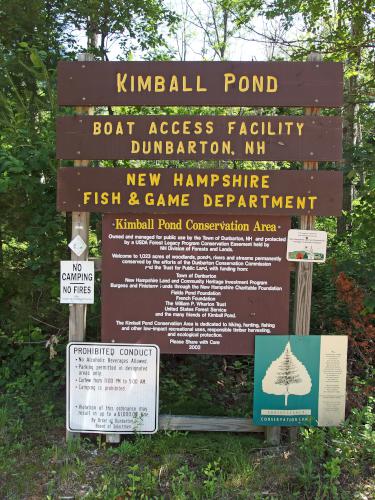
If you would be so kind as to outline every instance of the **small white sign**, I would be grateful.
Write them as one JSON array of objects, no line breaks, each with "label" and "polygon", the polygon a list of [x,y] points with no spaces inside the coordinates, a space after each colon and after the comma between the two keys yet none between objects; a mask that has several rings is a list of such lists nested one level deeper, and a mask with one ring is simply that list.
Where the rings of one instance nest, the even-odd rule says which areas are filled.
[{"label": "small white sign", "polygon": [[158,431],[159,372],[160,348],[155,345],[144,344],[94,343],[84,343],[74,342],[67,345],[67,429],[72,432],[133,434],[137,433],[152,434]]},{"label": "small white sign", "polygon": [[80,235],[76,235],[73,239],[68,245],[71,250],[79,257],[83,254],[87,247],[86,243],[84,241]]},{"label": "small white sign", "polygon": [[60,303],[75,304],[94,304],[94,261],[60,261]]},{"label": "small white sign", "polygon": [[327,238],[327,232],[323,231],[305,230],[292,229],[288,231],[287,252],[287,260],[299,262],[302,261],[309,262],[322,263],[326,261]]}]

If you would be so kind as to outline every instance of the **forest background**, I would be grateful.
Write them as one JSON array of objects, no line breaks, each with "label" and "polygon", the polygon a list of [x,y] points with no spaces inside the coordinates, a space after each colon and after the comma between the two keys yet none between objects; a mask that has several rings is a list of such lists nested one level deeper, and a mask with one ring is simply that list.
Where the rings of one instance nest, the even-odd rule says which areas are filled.
[{"label": "forest background", "polygon": [[[59,304],[59,261],[70,258],[71,215],[56,212],[55,114],[70,114],[70,109],[58,109],[56,102],[56,69],[58,60],[75,60],[79,52],[90,52],[99,60],[306,60],[311,52],[321,53],[323,60],[344,62],[344,108],[321,112],[343,116],[344,162],[318,164],[321,170],[341,170],[344,175],[344,208],[341,218],[317,218],[317,229],[329,231],[328,263],[314,266],[311,334],[349,335],[347,423],[344,430],[305,430],[288,463],[292,469],[281,469],[280,488],[267,486],[262,467],[270,465],[268,454],[252,476],[220,454],[219,437],[203,443],[210,451],[206,462],[190,459],[191,467],[184,470],[184,459],[170,467],[165,482],[153,479],[152,465],[144,462],[152,445],[161,456],[175,446],[187,447],[186,435],[163,436],[152,443],[138,438],[117,453],[129,468],[118,485],[112,474],[95,477],[92,488],[81,494],[97,498],[138,495],[171,495],[176,498],[228,497],[230,488],[240,498],[257,479],[257,490],[278,498],[278,494],[336,497],[344,486],[352,498],[356,491],[367,495],[371,473],[371,455],[374,444],[372,404],[375,325],[375,202],[374,133],[374,5],[372,0],[201,0],[166,3],[155,0],[62,0],[0,0],[0,327],[0,460],[0,491],[5,498],[22,498],[26,491],[49,495],[66,489],[63,466],[77,479],[77,486],[86,482],[76,469],[94,444],[63,446],[65,367],[65,347],[68,337],[68,307]],[[251,415],[252,359],[243,357],[163,356],[161,383],[161,410],[178,414]],[[121,108],[97,108],[97,114],[303,114],[303,109],[199,108]],[[185,166],[205,168],[210,166],[240,169],[300,169],[302,164],[283,162],[185,162]],[[96,303],[88,309],[87,340],[100,340],[100,279],[96,285]],[[90,224],[90,257],[100,256],[101,216],[92,213]],[[177,162],[118,161],[100,163],[109,166],[183,166]],[[250,441],[231,443],[247,457],[255,445]],[[46,471],[57,461],[54,477],[36,481],[36,471]],[[47,455],[40,461],[30,454],[37,441]],[[27,480],[18,484],[9,480],[15,469]],[[51,438],[41,441],[40,429],[49,430]],[[233,487],[233,470],[243,478]],[[140,483],[149,485],[149,490],[139,490]],[[277,457],[285,461],[283,447]],[[36,466],[28,471],[30,460]]]}]

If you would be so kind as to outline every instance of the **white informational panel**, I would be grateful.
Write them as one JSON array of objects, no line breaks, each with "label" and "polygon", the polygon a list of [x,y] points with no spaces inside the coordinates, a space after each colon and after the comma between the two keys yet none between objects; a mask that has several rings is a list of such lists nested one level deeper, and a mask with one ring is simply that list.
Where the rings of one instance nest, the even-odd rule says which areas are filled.
[{"label": "white informational panel", "polygon": [[158,431],[159,375],[160,350],[158,346],[146,344],[92,343],[84,343],[74,342],[67,345],[67,429],[72,432],[133,434],[134,433],[152,434]]},{"label": "white informational panel", "polygon": [[326,261],[327,238],[327,232],[323,231],[305,230],[292,229],[288,231],[287,252],[287,260],[299,262],[302,261],[309,262],[322,263]]},{"label": "white informational panel", "polygon": [[333,336],[321,336],[320,359],[319,394],[318,413],[318,426],[336,426],[345,421],[346,384],[347,370],[347,360],[348,336]]},{"label": "white informational panel", "polygon": [[73,304],[94,304],[94,261],[60,261],[60,303]]}]

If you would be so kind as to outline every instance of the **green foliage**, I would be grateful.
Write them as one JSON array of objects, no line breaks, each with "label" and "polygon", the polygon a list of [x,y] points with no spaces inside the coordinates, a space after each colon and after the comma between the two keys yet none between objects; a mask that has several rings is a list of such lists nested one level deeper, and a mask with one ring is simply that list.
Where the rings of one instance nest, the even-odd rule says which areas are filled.
[{"label": "green foliage", "polygon": [[[302,430],[302,439],[299,445],[301,464],[298,474],[298,479],[305,494],[317,498],[342,498],[341,494],[342,490],[341,483],[351,477],[354,482],[361,476],[365,475],[368,464],[373,463],[375,456],[374,399],[370,398],[367,405],[362,410],[353,410],[352,414],[341,428],[329,428],[325,429],[319,428]],[[349,492],[346,498],[350,498]]]},{"label": "green foliage", "polygon": [[[108,45],[118,41],[125,56],[131,55],[132,51],[139,49],[145,52],[164,45],[164,39],[160,27],[173,25],[177,18],[163,3],[155,0],[132,0],[125,3],[121,0],[114,0],[110,2],[106,0],[96,0],[72,1],[68,0],[65,5],[66,21],[77,29],[86,30],[89,41],[88,42],[91,52],[103,59],[107,57]],[[93,42],[95,37],[99,38],[97,47]]]},{"label": "green foliage", "polygon": [[[69,255],[66,247],[71,229],[69,217],[55,212],[57,162],[55,158],[56,69],[58,59],[74,59],[81,46],[73,31],[86,29],[94,55],[105,60],[110,43],[121,40],[122,58],[130,58],[139,49],[145,59],[170,57],[172,50],[166,46],[162,27],[172,26],[177,17],[161,2],[151,0],[113,1],[55,1],[31,0],[26,4],[11,0],[0,0],[0,58],[2,69],[0,76],[0,330],[0,497],[4,498],[24,498],[42,494],[51,499],[69,493],[87,498],[249,498],[249,491],[254,498],[338,498],[348,491],[348,499],[368,490],[360,484],[368,478],[375,448],[373,401],[354,410],[342,429],[304,429],[298,450],[265,450],[260,437],[167,432],[151,437],[138,436],[124,440],[118,448],[108,448],[101,437],[97,443],[73,440],[64,445],[63,391],[68,308],[59,304],[58,262]],[[262,11],[268,18],[279,17],[283,25],[291,25],[302,15],[305,31],[303,40],[288,52],[291,59],[304,59],[310,50],[321,50],[326,60],[345,60],[346,112],[344,181],[355,188],[353,209],[346,212],[347,229],[338,236],[334,218],[318,220],[318,228],[329,231],[329,263],[314,268],[312,326],[313,333],[333,333],[338,317],[344,325],[351,320],[349,307],[337,298],[336,278],[341,271],[354,280],[365,296],[363,315],[373,315],[375,308],[373,275],[375,267],[375,178],[373,170],[373,109],[370,103],[373,53],[369,9],[370,3],[364,0],[337,4],[315,0],[229,1],[211,3],[214,15],[206,27],[212,35],[219,20],[219,31],[210,47],[223,59],[231,36],[252,19],[254,13]],[[163,412],[214,415],[251,415],[252,365],[250,357],[164,356],[162,365],[161,408]],[[115,109],[114,113],[145,114],[254,114],[254,109],[126,107]],[[210,162],[172,162],[180,167],[276,168],[301,167],[288,162]],[[90,238],[91,255],[100,255],[100,216],[92,216]],[[99,302],[88,313],[88,339],[99,339]],[[354,377],[349,388],[364,398],[370,386]],[[303,110],[267,109],[262,114],[301,114]],[[155,166],[155,162],[120,161],[117,166]],[[361,140],[352,141],[349,132],[361,123]],[[349,363],[364,367],[360,357],[353,356]],[[95,51],[92,47],[96,34],[100,45]],[[159,161],[156,166],[167,167],[171,162]],[[337,168],[328,163],[321,168]]]},{"label": "green foliage", "polygon": [[215,433],[160,432],[156,435],[128,437],[117,447],[108,447],[87,438],[65,442],[62,420],[60,430],[56,432],[56,414],[45,418],[41,424],[39,415],[28,415],[22,418],[10,404],[1,404],[0,409],[0,497],[5,498],[23,498],[37,495],[52,499],[63,495],[90,499],[143,498],[209,499],[216,498],[229,499],[233,498],[248,499],[250,490],[253,498],[303,498],[330,499],[372,498],[374,490],[370,475],[374,459],[375,442],[373,402],[371,398],[362,410],[354,410],[342,428],[315,428],[302,430],[297,447],[265,448],[262,442],[262,436]]},{"label": "green foliage", "polygon": [[252,358],[231,356],[223,359],[216,356],[196,356],[192,355],[181,358],[173,356],[163,356],[160,379],[160,405],[162,413],[181,414],[221,415],[240,416],[250,415],[251,411],[252,377],[253,369]]}]

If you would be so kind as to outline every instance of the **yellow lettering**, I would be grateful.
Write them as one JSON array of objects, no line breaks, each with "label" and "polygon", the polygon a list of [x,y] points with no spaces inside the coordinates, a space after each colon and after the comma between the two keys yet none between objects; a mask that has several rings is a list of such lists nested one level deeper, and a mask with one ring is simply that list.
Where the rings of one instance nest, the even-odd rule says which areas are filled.
[{"label": "yellow lettering", "polygon": [[290,209],[294,208],[293,207],[292,201],[293,201],[294,196],[286,196],[285,199],[285,208]]},{"label": "yellow lettering", "polygon": [[305,197],[297,196],[297,209],[304,209],[305,207],[306,202],[306,198]]},{"label": "yellow lettering", "polygon": [[180,131],[179,127],[180,123],[177,121],[173,121],[171,125],[171,133],[174,135],[176,135],[180,133]]},{"label": "yellow lettering", "polygon": [[153,193],[146,193],[145,196],[145,204],[149,206],[153,206],[155,203],[153,195]]},{"label": "yellow lettering", "polygon": [[120,219],[116,218],[115,227],[116,230],[121,229],[125,229],[125,226],[123,224],[124,220],[122,219]]},{"label": "yellow lettering", "polygon": [[298,131],[298,135],[301,136],[302,134],[302,130],[304,126],[304,123],[300,122],[297,122],[296,124]]},{"label": "yellow lettering", "polygon": [[146,91],[150,92],[152,83],[151,76],[149,76],[149,75],[144,78],[142,75],[138,75],[138,92]]},{"label": "yellow lettering", "polygon": [[259,187],[258,182],[259,184],[259,179],[258,175],[251,175],[250,178],[250,188],[255,188],[257,189]]},{"label": "yellow lettering", "polygon": [[216,207],[220,208],[224,206],[223,203],[223,201],[224,195],[215,195],[214,200],[215,198],[215,207]]},{"label": "yellow lettering", "polygon": [[123,129],[121,121],[118,121],[116,128],[116,135],[123,135]]},{"label": "yellow lettering", "polygon": [[173,181],[174,187],[180,186],[181,187],[183,186],[183,182],[184,178],[183,173],[174,173]]},{"label": "yellow lettering", "polygon": [[83,195],[84,193],[84,198],[83,203],[86,204],[88,203],[91,197],[92,193],[93,192],[84,192]]},{"label": "yellow lettering", "polygon": [[274,196],[272,198],[272,208],[282,208],[283,206],[283,197],[281,196],[278,197]]},{"label": "yellow lettering", "polygon": [[264,84],[264,77],[262,76],[253,75],[253,86],[252,90],[253,92],[260,91],[258,92],[263,92]]},{"label": "yellow lettering", "polygon": [[151,141],[142,141],[142,153],[146,155],[150,154],[151,150]]},{"label": "yellow lettering", "polygon": [[208,178],[206,174],[197,174],[196,183],[197,187],[202,187],[200,186],[208,187]]},{"label": "yellow lettering", "polygon": [[125,84],[127,77],[127,73],[123,73],[125,74],[122,77],[121,73],[117,73],[117,92],[119,93],[123,92],[126,93],[127,91],[125,85]]},{"label": "yellow lettering", "polygon": [[133,127],[135,124],[135,122],[126,122],[128,127],[128,131],[129,135],[132,135],[133,131]]},{"label": "yellow lettering", "polygon": [[245,76],[241,76],[239,80],[239,91],[241,92],[245,92],[249,90],[250,82],[249,83],[249,78]]},{"label": "yellow lettering", "polygon": [[219,175],[217,174],[211,174],[210,179],[211,188],[212,187],[216,186],[215,185],[219,180]]},{"label": "yellow lettering", "polygon": [[252,122],[250,126],[250,133],[253,135],[257,135],[259,132],[259,123],[257,122]]},{"label": "yellow lettering", "polygon": [[271,136],[276,135],[276,132],[272,130],[272,123],[270,122],[268,122],[267,131],[268,135]]},{"label": "yellow lettering", "polygon": [[239,130],[239,135],[246,135],[247,133],[247,129],[246,124],[245,122],[241,122],[240,131]]},{"label": "yellow lettering", "polygon": [[257,153],[258,155],[265,154],[265,141],[257,141]]},{"label": "yellow lettering", "polygon": [[246,203],[244,195],[240,195],[238,201],[238,207],[244,207],[244,208],[246,207]]},{"label": "yellow lettering", "polygon": [[262,198],[262,204],[263,208],[266,208],[267,206],[267,200],[268,200],[270,196],[268,195],[263,195],[259,196]]},{"label": "yellow lettering", "polygon": [[136,154],[140,152],[140,145],[139,141],[133,140],[131,142],[131,152],[132,154]]},{"label": "yellow lettering", "polygon": [[223,187],[230,187],[230,176],[228,174],[224,174],[222,178]]},{"label": "yellow lettering", "polygon": [[191,121],[184,121],[183,124],[183,134],[188,135],[190,134],[190,129]]},{"label": "yellow lettering", "polygon": [[222,144],[222,154],[224,154],[229,155],[231,152],[231,142],[229,141],[223,141]]},{"label": "yellow lettering", "polygon": [[101,122],[95,121],[93,123],[93,135],[100,135],[101,133]]},{"label": "yellow lettering", "polygon": [[163,76],[157,75],[155,77],[154,84],[154,88],[155,92],[165,92],[165,79]]},{"label": "yellow lettering", "polygon": [[234,174],[232,177],[232,186],[235,187],[241,187],[242,181],[242,177],[243,176]]},{"label": "yellow lettering", "polygon": [[127,173],[126,176],[126,185],[131,186],[135,186],[136,184],[136,174],[132,173]]},{"label": "yellow lettering", "polygon": [[112,204],[116,204],[120,205],[121,201],[121,193],[119,192],[115,193],[112,193]]},{"label": "yellow lettering", "polygon": [[187,86],[187,77],[184,75],[182,78],[182,91],[185,92],[191,92],[193,90],[192,88]]},{"label": "yellow lettering", "polygon": [[179,141],[176,152],[178,154],[183,154],[185,153],[185,149],[184,146],[183,141]]},{"label": "yellow lettering", "polygon": [[188,154],[196,154],[196,142],[194,141],[188,141]]},{"label": "yellow lettering", "polygon": [[210,146],[210,150],[211,154],[217,154],[219,149],[219,145],[217,141],[212,141],[214,142],[211,142]]},{"label": "yellow lettering", "polygon": [[246,141],[245,146],[245,154],[254,154],[254,141]]},{"label": "yellow lettering", "polygon": [[264,188],[268,189],[270,187],[269,184],[269,175],[263,175],[261,179],[262,183],[262,188]]},{"label": "yellow lettering", "polygon": [[151,122],[148,133],[149,135],[153,134],[157,134],[158,132],[157,126],[155,121],[154,121],[152,122]]},{"label": "yellow lettering", "polygon": [[138,176],[138,186],[145,186],[146,184],[145,185],[145,180],[146,174],[144,173],[139,173]]},{"label": "yellow lettering", "polygon": [[111,135],[113,130],[113,127],[112,122],[105,122],[104,125],[104,134],[107,135]]},{"label": "yellow lettering", "polygon": [[232,121],[230,121],[229,123],[228,121],[227,127],[227,131],[228,135],[230,135],[234,129],[235,127],[236,122]]},{"label": "yellow lettering", "polygon": [[194,134],[196,134],[197,135],[202,133],[202,123],[200,122],[196,122],[194,125]]},{"label": "yellow lettering", "polygon": [[168,122],[164,121],[163,120],[160,124],[159,129],[160,129],[160,133],[164,135],[168,133]]},{"label": "yellow lettering", "polygon": [[212,205],[212,196],[211,196],[207,194],[203,194],[203,198],[204,204],[203,202],[204,207],[211,207]]},{"label": "yellow lettering", "polygon": [[288,134],[286,135],[290,135],[291,133],[291,127],[293,126],[293,122],[285,122],[285,125],[287,129],[286,133]]},{"label": "yellow lettering", "polygon": [[232,85],[235,81],[235,74],[231,73],[224,73],[224,92],[227,93],[230,85]]},{"label": "yellow lettering", "polygon": [[171,77],[169,89],[170,92],[178,92],[179,89],[178,84],[178,80],[176,75],[172,75]]},{"label": "yellow lettering", "polygon": [[308,198],[310,201],[310,208],[313,209],[314,209],[314,204],[317,199],[317,196],[309,196]]},{"label": "yellow lettering", "polygon": [[278,81],[276,77],[272,76],[267,76],[267,87],[266,92],[269,93],[273,93],[277,92],[278,88]]},{"label": "yellow lettering", "polygon": [[232,194],[228,194],[226,198],[226,206],[229,207],[230,207],[235,200],[235,196]]},{"label": "yellow lettering", "polygon": [[207,88],[201,86],[201,76],[199,75],[197,75],[197,92],[207,92]]},{"label": "yellow lettering", "polygon": [[250,195],[249,198],[249,208],[257,208],[257,197],[258,199],[257,195]]},{"label": "yellow lettering", "polygon": [[189,205],[189,200],[190,194],[186,193],[184,193],[183,195],[182,193],[181,202],[181,206],[186,207],[190,206]]},{"label": "yellow lettering", "polygon": [[150,184],[152,186],[158,186],[160,182],[160,178],[161,174],[159,173],[151,173],[149,174]]}]

